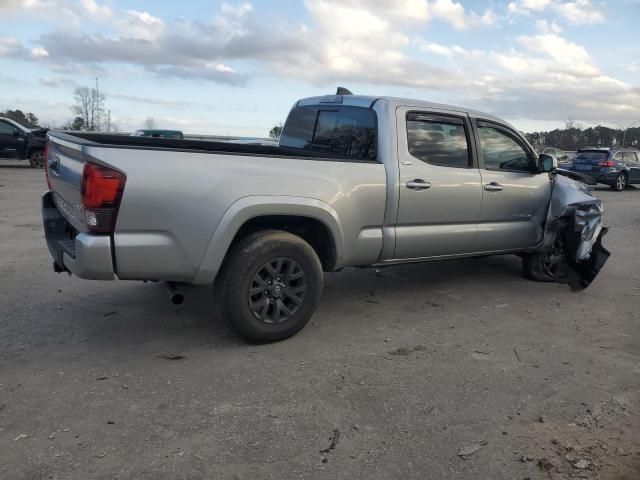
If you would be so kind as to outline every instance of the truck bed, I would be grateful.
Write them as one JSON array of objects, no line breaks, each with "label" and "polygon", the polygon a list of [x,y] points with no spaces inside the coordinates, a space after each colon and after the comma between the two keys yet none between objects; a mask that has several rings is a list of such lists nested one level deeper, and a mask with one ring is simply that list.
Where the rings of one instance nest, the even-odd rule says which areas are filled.
[{"label": "truck bed", "polygon": [[[223,257],[217,252],[226,252],[238,229],[254,218],[277,215],[281,217],[298,216],[315,219],[333,229],[335,238],[339,239],[335,264],[337,269],[346,261],[360,266],[378,261],[382,247],[382,232],[387,194],[385,165],[381,162],[324,156],[315,152],[271,146],[74,132],[50,132],[47,168],[50,188],[42,205],[47,215],[47,225],[57,227],[46,236],[57,264],[84,278],[146,280],[163,280],[203,284],[212,283]],[[96,233],[97,218],[103,209],[92,210],[84,205],[83,186],[86,164],[114,170],[126,177],[113,226]],[[62,242],[75,238],[75,249]]]}]

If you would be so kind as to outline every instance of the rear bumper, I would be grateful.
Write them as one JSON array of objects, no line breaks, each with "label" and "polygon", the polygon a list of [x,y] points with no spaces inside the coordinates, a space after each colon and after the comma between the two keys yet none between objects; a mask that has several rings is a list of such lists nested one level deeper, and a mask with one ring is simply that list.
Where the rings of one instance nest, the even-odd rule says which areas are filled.
[{"label": "rear bumper", "polygon": [[599,173],[594,177],[597,182],[607,184],[614,184],[619,173],[617,170],[613,172]]},{"label": "rear bumper", "polygon": [[99,280],[112,280],[116,278],[113,267],[112,248],[112,240],[110,236],[104,235],[92,235],[85,233],[78,233],[66,220],[55,205],[53,198],[53,193],[49,191],[42,196],[42,205],[43,223],[46,241],[50,252],[59,271],[67,271],[81,278]]}]

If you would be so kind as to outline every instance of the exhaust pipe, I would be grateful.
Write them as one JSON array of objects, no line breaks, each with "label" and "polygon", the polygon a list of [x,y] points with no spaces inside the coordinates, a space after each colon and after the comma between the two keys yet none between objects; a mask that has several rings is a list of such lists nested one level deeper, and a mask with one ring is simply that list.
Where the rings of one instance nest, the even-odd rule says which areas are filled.
[{"label": "exhaust pipe", "polygon": [[170,300],[174,305],[181,305],[184,301],[184,295],[174,282],[166,282],[166,284]]}]

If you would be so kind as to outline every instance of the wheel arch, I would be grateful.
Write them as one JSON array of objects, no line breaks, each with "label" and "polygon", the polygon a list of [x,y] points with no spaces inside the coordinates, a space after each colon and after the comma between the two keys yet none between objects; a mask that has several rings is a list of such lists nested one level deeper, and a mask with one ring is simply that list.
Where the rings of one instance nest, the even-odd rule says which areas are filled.
[{"label": "wheel arch", "polygon": [[319,200],[303,197],[281,196],[250,196],[238,200],[229,207],[218,224],[209,243],[198,271],[192,283],[197,284],[209,284],[213,282],[231,246],[237,241],[250,233],[264,229],[277,229],[296,234],[307,241],[317,253],[325,270],[334,270],[342,265],[344,255],[343,250],[344,241],[343,230],[337,214],[331,206]]},{"label": "wheel arch", "polygon": [[32,145],[28,146],[26,151],[25,156],[28,160],[32,154],[33,153],[37,151],[43,151],[43,153],[45,149],[45,145],[39,146],[41,145]]}]

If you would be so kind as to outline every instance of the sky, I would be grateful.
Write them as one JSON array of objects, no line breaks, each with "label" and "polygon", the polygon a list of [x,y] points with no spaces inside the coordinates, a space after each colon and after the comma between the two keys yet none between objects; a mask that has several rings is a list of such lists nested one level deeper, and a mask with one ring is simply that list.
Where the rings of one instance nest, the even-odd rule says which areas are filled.
[{"label": "sky", "polygon": [[284,121],[291,106],[298,98],[333,93],[339,84],[359,94],[398,96],[458,105],[492,113],[506,119],[524,132],[561,128],[569,117],[584,126],[599,124],[625,127],[640,121],[640,0],[519,0],[505,1],[405,0],[256,0],[250,1],[180,0],[0,0],[0,111],[17,108],[37,114],[42,123],[56,128],[72,118],[73,90],[80,86],[94,86],[97,77],[113,122],[122,132],[140,128],[150,116],[159,128],[174,128],[196,134],[266,136],[273,124]]}]

